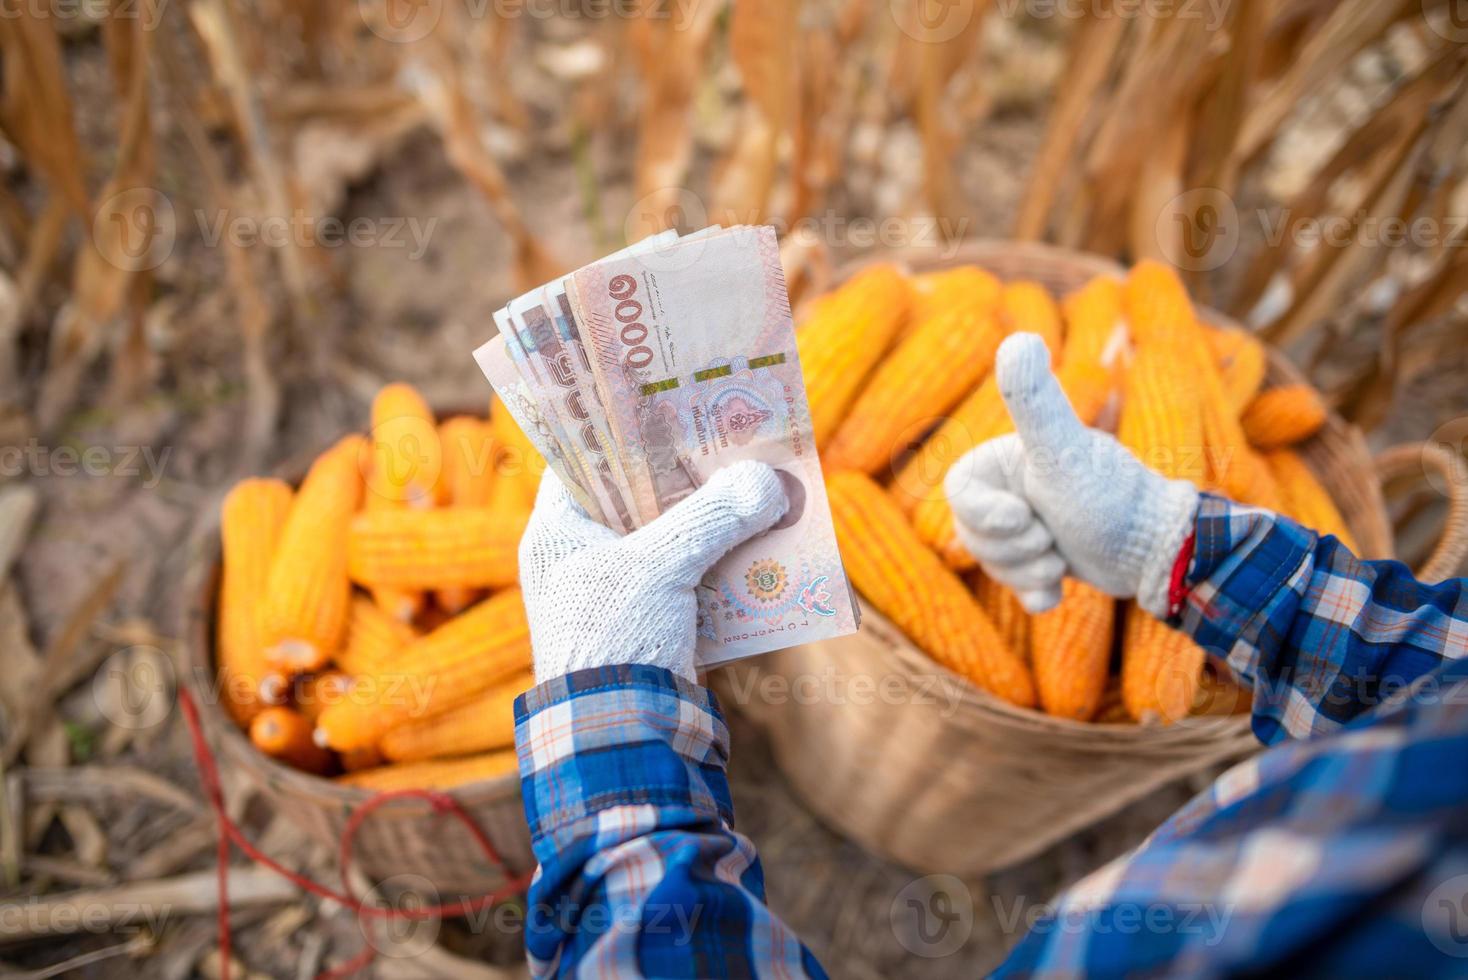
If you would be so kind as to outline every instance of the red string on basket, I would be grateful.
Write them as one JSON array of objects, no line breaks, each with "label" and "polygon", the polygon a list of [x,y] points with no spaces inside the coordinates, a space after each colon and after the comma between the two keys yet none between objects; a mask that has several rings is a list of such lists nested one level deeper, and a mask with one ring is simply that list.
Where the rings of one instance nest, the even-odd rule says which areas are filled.
[{"label": "red string on basket", "polygon": [[[261,852],[226,813],[216,761],[204,735],[198,709],[188,689],[180,687],[178,694],[204,791],[219,825],[217,869],[219,946],[221,955],[220,980],[229,980],[232,942],[229,920],[228,875],[231,842],[256,862],[277,873],[305,891],[335,901],[362,917],[364,932],[370,921],[378,918],[417,921],[448,916],[467,916],[489,908],[510,896],[523,892],[533,875],[512,876],[496,848],[456,798],[444,792],[425,789],[400,790],[377,793],[351,813],[343,832],[339,854],[342,887],[340,892],[293,871]],[[398,909],[367,905],[352,892],[349,876],[356,834],[369,815],[385,803],[406,797],[426,800],[436,813],[451,815],[463,825],[483,851],[492,866],[505,875],[507,882],[501,888],[476,898],[418,908]],[[349,975],[369,965],[377,954],[368,935],[367,949],[346,963],[318,975],[317,980],[328,980]]]}]

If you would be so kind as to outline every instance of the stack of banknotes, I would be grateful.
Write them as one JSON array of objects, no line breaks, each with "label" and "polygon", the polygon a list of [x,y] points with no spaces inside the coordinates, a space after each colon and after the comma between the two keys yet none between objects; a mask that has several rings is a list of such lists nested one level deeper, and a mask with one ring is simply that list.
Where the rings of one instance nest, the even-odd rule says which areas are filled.
[{"label": "stack of banknotes", "polygon": [[856,631],[859,615],[838,552],[797,355],[789,301],[773,228],[715,228],[681,237],[674,231],[655,236],[519,297],[495,315],[498,335],[475,351],[475,358],[504,404],[588,514],[614,530],[628,533],[652,521],[693,492],[718,469],[745,459],[761,460],[775,468],[786,487],[791,509],[775,528],[732,550],[698,587],[698,657],[704,666]]}]

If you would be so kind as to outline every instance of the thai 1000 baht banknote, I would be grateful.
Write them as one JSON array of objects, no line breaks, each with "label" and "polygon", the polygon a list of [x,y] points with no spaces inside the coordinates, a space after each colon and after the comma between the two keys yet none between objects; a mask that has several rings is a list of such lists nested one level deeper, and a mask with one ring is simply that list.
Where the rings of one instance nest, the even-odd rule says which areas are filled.
[{"label": "thai 1000 baht banknote", "polygon": [[514,341],[502,333],[473,351],[476,361],[498,395],[501,403],[582,507],[594,518],[604,521],[596,503],[581,485],[581,476],[565,457],[551,424],[544,417],[540,401],[530,389],[530,385],[518,370],[506,346]]},{"label": "thai 1000 baht banknote", "polygon": [[716,565],[699,587],[699,660],[705,665],[855,631],[858,615],[838,553],[797,356],[788,297],[773,229],[737,228],[647,254],[601,262],[573,274],[574,306],[615,442],[639,508],[661,513],[694,491],[717,470],[745,458],[766,461],[778,471],[790,499],[790,510],[775,528],[738,547]]},{"label": "thai 1000 baht banknote", "polygon": [[[570,277],[566,275],[511,302],[504,310],[504,318],[551,389],[542,392],[558,415],[561,426],[573,443],[562,450],[577,457],[581,472],[593,483],[587,489],[611,520],[608,525],[619,531],[629,531],[646,522],[632,507],[630,491],[608,427],[607,414],[602,403],[565,289]],[[614,259],[677,241],[678,233],[668,230],[607,257]]]}]

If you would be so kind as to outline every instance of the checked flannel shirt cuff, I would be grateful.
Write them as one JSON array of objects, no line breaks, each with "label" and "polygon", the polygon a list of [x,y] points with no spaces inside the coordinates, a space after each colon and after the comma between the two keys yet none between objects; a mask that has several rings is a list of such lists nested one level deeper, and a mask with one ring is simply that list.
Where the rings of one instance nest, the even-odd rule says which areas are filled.
[{"label": "checked flannel shirt cuff", "polygon": [[543,861],[594,830],[598,814],[626,806],[654,807],[660,812],[679,811],[689,818],[707,818],[732,827],[733,810],[725,769],[728,761],[729,733],[713,693],[665,669],[653,666],[624,664],[582,670],[542,683],[518,698],[515,706],[516,738],[525,809],[536,856]]}]

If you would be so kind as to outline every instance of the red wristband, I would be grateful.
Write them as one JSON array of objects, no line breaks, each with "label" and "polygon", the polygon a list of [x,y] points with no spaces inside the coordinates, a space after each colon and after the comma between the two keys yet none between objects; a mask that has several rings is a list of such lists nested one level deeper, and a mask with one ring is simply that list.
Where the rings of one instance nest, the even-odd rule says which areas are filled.
[{"label": "red wristband", "polygon": [[1190,589],[1186,582],[1188,570],[1195,552],[1196,534],[1190,533],[1184,542],[1180,550],[1171,572],[1168,596],[1168,618],[1173,619],[1180,615]]}]

